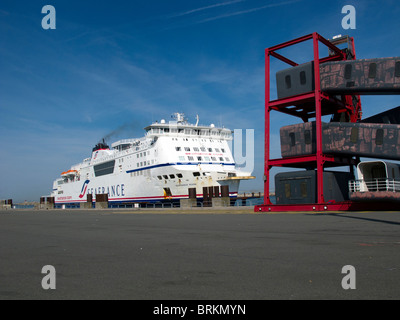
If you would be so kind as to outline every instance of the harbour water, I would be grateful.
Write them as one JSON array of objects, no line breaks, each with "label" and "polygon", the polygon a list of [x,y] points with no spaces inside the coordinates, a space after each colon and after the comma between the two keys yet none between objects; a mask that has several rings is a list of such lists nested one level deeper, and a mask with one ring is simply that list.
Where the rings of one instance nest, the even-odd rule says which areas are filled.
[{"label": "harbour water", "polygon": [[[262,197],[258,198],[250,198],[246,200],[246,206],[252,206],[259,205],[263,204],[264,200],[264,198]],[[235,202],[235,206],[243,206],[242,201],[243,200],[238,200]],[[270,196],[270,199],[273,204],[276,204],[276,197],[274,196]]]}]

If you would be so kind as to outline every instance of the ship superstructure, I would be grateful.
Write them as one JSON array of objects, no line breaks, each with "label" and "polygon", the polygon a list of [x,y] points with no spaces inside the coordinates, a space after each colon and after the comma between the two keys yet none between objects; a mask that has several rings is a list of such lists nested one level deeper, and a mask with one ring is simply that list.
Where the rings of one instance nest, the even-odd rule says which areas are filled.
[{"label": "ship superstructure", "polygon": [[145,136],[137,139],[125,139],[117,141],[108,146],[104,140],[94,147],[90,158],[84,159],[82,163],[73,166],[54,181],[52,195],[56,205],[65,204],[75,204],[87,201],[87,195],[91,195],[95,202],[97,194],[108,194],[108,202],[115,203],[138,202],[153,202],[177,200],[188,198],[188,188],[196,188],[196,196],[201,199],[203,187],[220,187],[225,185],[229,187],[229,196],[234,199],[237,195],[240,180],[253,179],[250,172],[242,172],[237,168],[228,143],[233,139],[231,130],[224,128],[219,128],[213,125],[205,126],[198,125],[198,117],[196,124],[190,124],[182,113],[174,113],[174,121],[167,122],[163,120],[154,123],[144,128],[146,132]]}]

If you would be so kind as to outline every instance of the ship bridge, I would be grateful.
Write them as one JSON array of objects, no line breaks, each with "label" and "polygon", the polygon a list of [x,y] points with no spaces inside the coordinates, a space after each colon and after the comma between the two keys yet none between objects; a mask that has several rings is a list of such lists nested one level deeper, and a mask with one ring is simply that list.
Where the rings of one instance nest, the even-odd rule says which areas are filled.
[{"label": "ship bridge", "polygon": [[192,124],[187,121],[183,114],[179,113],[175,113],[174,116],[175,120],[167,122],[164,119],[159,122],[156,122],[144,128],[147,133],[147,137],[157,137],[163,135],[178,137],[182,136],[183,137],[215,139],[220,140],[232,140],[232,130],[225,128],[219,128],[212,124],[208,126],[198,125],[199,119],[197,115],[197,120],[196,124]]}]

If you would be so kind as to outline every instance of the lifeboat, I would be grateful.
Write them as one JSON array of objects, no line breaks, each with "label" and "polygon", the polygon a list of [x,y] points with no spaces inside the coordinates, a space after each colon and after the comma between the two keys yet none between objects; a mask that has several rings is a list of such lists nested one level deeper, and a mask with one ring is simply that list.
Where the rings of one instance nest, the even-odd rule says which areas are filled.
[{"label": "lifeboat", "polygon": [[61,175],[63,177],[67,177],[67,178],[72,176],[76,176],[78,174],[77,170],[69,170],[65,172],[62,172]]}]

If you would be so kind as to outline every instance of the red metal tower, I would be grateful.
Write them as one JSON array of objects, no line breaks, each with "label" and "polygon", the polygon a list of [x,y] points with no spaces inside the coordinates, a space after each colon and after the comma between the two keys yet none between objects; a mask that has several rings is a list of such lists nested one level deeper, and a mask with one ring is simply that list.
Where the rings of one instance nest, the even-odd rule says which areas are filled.
[{"label": "red metal tower", "polygon": [[[255,211],[310,211],[349,210],[352,206],[352,202],[348,201],[339,203],[326,203],[323,194],[323,175],[324,167],[343,166],[350,166],[351,171],[360,159],[352,157],[339,157],[322,153],[322,122],[321,117],[327,115],[340,115],[344,113],[349,121],[355,122],[361,118],[361,105],[359,96],[342,96],[341,99],[328,95],[321,91],[320,80],[320,64],[325,62],[355,59],[355,51],[353,38],[346,37],[349,47],[347,52],[335,46],[341,41],[330,41],[324,38],[317,33],[313,33],[272,47],[265,49],[265,151],[264,174],[264,205],[255,206]],[[275,100],[270,100],[270,60],[271,56],[280,60],[292,66],[296,66],[299,64],[277,53],[278,50],[301,43],[312,39],[315,90],[310,92]],[[272,110],[295,116],[306,122],[311,118],[315,118],[316,124],[316,153],[311,155],[276,159],[270,159],[270,114]],[[317,202],[312,204],[286,205],[273,205],[270,200],[270,171],[272,167],[294,167],[298,168],[313,167],[317,169]],[[326,46],[329,50],[329,56],[319,59],[320,50],[320,43]]]}]

